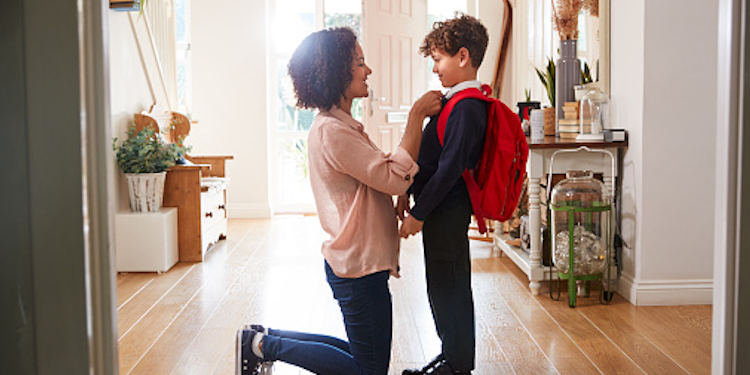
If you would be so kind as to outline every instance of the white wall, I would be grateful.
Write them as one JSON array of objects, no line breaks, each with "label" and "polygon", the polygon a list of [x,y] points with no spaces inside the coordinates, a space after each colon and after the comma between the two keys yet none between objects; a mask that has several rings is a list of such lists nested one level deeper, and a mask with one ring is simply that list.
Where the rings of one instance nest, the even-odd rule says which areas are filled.
[{"label": "white wall", "polygon": [[[108,11],[110,84],[110,89],[112,125],[112,135],[122,140],[126,137],[127,126],[133,120],[133,115],[147,109],[152,103],[145,76],[140,62],[135,40],[133,36],[126,12],[111,11]],[[115,165],[118,172],[115,176],[116,196],[116,206],[118,211],[125,211],[129,210],[127,187],[124,176]]]},{"label": "white wall", "polygon": [[228,161],[227,174],[231,179],[228,191],[229,217],[269,217],[266,94],[266,1],[250,1],[214,0],[192,2],[192,30],[193,104],[191,110],[193,119],[200,122],[193,126],[187,141],[193,147],[191,155],[234,155],[234,160]]},{"label": "white wall", "polygon": [[[612,1],[612,90],[614,125],[629,129],[629,147],[625,155],[623,174],[623,235],[630,248],[625,248],[623,274],[620,291],[635,304],[669,304],[712,303],[712,229],[714,185],[713,177],[716,106],[715,102],[717,17],[717,4],[697,0],[648,2],[639,0],[626,2]],[[674,16],[677,7],[681,10],[679,18]]]},{"label": "white wall", "polygon": [[643,76],[644,66],[644,0],[634,0],[626,3],[615,1],[611,3],[611,94],[613,127],[628,129],[629,145],[625,153],[620,175],[622,179],[621,194],[621,234],[627,246],[623,247],[622,258],[621,293],[633,303],[636,295],[630,293],[633,281],[639,273],[637,263],[641,258],[640,250],[642,246],[640,237],[642,218],[643,187],[642,172],[642,164],[643,92],[644,88]]},{"label": "white wall", "polygon": [[[185,143],[192,146],[191,155],[233,155],[235,159],[227,163],[227,172],[231,179],[228,194],[230,217],[269,217],[268,200],[268,177],[266,142],[266,113],[265,76],[266,64],[265,41],[265,6],[263,1],[239,2],[221,0],[209,2],[196,2],[192,4],[193,97],[192,117],[200,122],[194,125]],[[109,11],[109,37],[112,132],[115,137],[124,138],[127,127],[134,114],[149,108],[152,102],[126,12]],[[127,187],[122,173],[116,173],[117,207],[120,212],[128,210]]]}]

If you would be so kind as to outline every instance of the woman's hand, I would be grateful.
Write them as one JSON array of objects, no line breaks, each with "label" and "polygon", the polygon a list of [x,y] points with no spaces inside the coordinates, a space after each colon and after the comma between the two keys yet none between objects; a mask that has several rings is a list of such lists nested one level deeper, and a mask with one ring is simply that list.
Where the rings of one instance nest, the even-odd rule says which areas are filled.
[{"label": "woman's hand", "polygon": [[396,214],[399,219],[403,221],[405,219],[406,215],[406,214],[409,210],[409,196],[405,194],[398,196],[398,198],[396,208]]},{"label": "woman's hand", "polygon": [[422,126],[426,117],[435,115],[440,112],[442,95],[441,91],[428,91],[413,104],[408,116],[406,128],[400,145],[409,153],[413,160],[417,161],[422,133]]},{"label": "woman's hand", "polygon": [[399,232],[399,236],[403,238],[407,238],[412,235],[417,233],[422,230],[423,225],[423,221],[417,219],[410,215],[405,218],[402,223]]},{"label": "woman's hand", "polygon": [[441,101],[442,97],[442,92],[435,90],[429,91],[422,95],[413,105],[409,115],[414,115],[423,120],[424,118],[435,115],[439,113],[442,105]]}]

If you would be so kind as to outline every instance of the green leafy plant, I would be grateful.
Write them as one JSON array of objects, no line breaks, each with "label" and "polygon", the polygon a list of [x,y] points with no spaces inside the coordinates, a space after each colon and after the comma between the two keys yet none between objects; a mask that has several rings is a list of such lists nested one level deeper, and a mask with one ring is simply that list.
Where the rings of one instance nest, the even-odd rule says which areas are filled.
[{"label": "green leafy plant", "polygon": [[525,98],[525,102],[530,102],[531,100],[531,92],[528,88],[524,90]]},{"label": "green leafy plant", "polygon": [[552,107],[555,107],[555,62],[549,57],[547,63],[545,70],[543,71],[538,68],[534,68],[542,84],[546,90],[548,98]]},{"label": "green leafy plant", "polygon": [[581,69],[581,84],[584,84],[593,82],[591,75],[590,68],[589,66],[585,61],[582,68]]},{"label": "green leafy plant", "polygon": [[151,127],[144,127],[141,131],[137,132],[134,124],[130,124],[127,132],[128,138],[122,142],[119,146],[117,144],[118,138],[113,138],[113,149],[116,153],[117,163],[123,173],[157,173],[162,172],[175,165],[176,161],[188,152],[190,147],[181,146],[182,142],[178,144],[164,144],[160,138]]},{"label": "green leafy plant", "polygon": [[290,143],[284,143],[285,148],[286,156],[290,158],[296,162],[296,166],[299,170],[304,178],[308,178],[309,174],[309,167],[308,152],[307,141],[304,139],[299,139]]}]

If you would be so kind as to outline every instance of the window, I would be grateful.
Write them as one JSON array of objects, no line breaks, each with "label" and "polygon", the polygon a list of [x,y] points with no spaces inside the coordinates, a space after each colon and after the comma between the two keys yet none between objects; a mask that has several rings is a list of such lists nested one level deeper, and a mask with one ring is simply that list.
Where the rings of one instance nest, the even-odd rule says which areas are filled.
[{"label": "window", "polygon": [[[326,28],[333,27],[349,27],[354,31],[361,45],[362,41],[362,31],[361,26],[362,20],[361,13],[361,2],[346,0],[325,0],[324,5],[325,9],[324,14],[324,25]],[[358,98],[353,100],[352,109],[352,117],[361,122],[363,121],[363,114],[364,106],[363,99]]]},{"label": "window", "polygon": [[191,83],[190,32],[190,4],[189,0],[175,0],[176,44],[175,42],[176,58],[176,71],[177,101],[176,106],[180,112],[187,113],[192,103],[191,98],[192,88]]},{"label": "window", "polygon": [[[273,4],[270,38],[271,74],[272,79],[269,96],[271,98],[270,127],[271,199],[274,213],[315,212],[309,178],[307,143],[307,135],[315,115],[316,111],[296,108],[296,101],[291,80],[287,72],[288,62],[294,50],[305,37],[314,31],[327,27],[347,26],[353,29],[357,35],[361,36],[361,3],[349,0],[328,0],[324,2],[307,0],[276,0]],[[352,111],[353,118],[362,121],[363,105],[360,99],[354,101]]]}]

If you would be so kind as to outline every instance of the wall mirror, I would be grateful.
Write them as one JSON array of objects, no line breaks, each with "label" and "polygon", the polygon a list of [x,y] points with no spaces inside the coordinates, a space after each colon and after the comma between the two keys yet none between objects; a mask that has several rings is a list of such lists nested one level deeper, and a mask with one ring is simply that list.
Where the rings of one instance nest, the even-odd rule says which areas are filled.
[{"label": "wall mirror", "polygon": [[581,61],[582,69],[585,63],[590,69],[591,77],[593,81],[598,82],[601,89],[609,95],[609,42],[610,38],[609,27],[610,20],[609,5],[609,0],[599,0],[599,6],[594,15],[587,12],[581,12],[578,23],[578,40],[577,45],[578,53],[578,57]]},{"label": "wall mirror", "polygon": [[[549,57],[556,61],[559,56],[558,49],[560,42],[558,33],[552,26],[553,13],[551,0],[525,0],[523,1],[512,1],[512,41],[509,49],[510,57],[510,66],[505,73],[512,81],[512,91],[503,95],[503,98],[514,103],[524,100],[526,90],[531,91],[531,99],[539,101],[544,105],[550,105],[545,90],[536,74],[535,67],[544,70]],[[579,28],[578,57],[590,67],[593,80],[597,81],[600,88],[606,93],[610,93],[610,0],[599,0],[598,14],[594,15],[582,11],[579,17]]]}]

